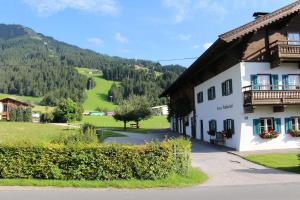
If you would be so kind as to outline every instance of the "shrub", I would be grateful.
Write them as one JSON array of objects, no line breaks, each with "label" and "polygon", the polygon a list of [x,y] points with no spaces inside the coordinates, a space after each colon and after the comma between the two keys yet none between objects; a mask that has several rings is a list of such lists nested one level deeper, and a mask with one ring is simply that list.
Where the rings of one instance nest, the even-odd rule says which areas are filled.
[{"label": "shrub", "polygon": [[79,132],[73,135],[66,135],[64,134],[59,137],[54,139],[52,142],[54,144],[75,145],[76,143],[77,145],[82,144],[97,144],[99,141],[97,136],[96,129],[93,125],[85,123],[80,129]]},{"label": "shrub", "polygon": [[292,137],[300,137],[300,131],[294,130],[290,130],[289,133]]},{"label": "shrub", "polygon": [[54,121],[57,122],[61,123],[72,122],[77,120],[81,120],[82,116],[83,108],[81,105],[77,105],[75,102],[70,99],[66,99],[58,105],[58,106],[54,111],[53,116],[54,114]]},{"label": "shrub", "polygon": [[32,120],[32,113],[31,108],[21,107],[15,107],[17,108],[12,108],[10,112],[10,121],[17,122],[31,122]]},{"label": "shrub", "polygon": [[[139,146],[126,146],[117,144],[103,145],[68,146],[60,145],[36,146],[21,145],[19,146],[0,146],[0,178],[27,178],[48,179],[71,180],[106,180],[129,179],[146,179],[153,180],[167,177],[175,173],[180,174],[186,174],[189,169],[190,163],[190,158],[189,154],[190,148],[190,143],[184,139],[175,139],[159,143],[151,143]],[[175,149],[177,154],[173,153]]]},{"label": "shrub", "polygon": [[41,122],[48,123],[52,122],[54,118],[53,114],[51,112],[48,112],[41,114],[41,119],[40,117]]}]

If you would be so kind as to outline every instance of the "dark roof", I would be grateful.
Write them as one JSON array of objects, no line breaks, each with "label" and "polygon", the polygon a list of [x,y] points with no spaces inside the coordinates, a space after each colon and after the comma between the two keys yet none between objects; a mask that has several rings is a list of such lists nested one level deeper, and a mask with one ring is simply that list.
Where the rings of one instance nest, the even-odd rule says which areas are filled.
[{"label": "dark roof", "polygon": [[32,105],[26,102],[21,101],[11,97],[5,97],[7,98],[0,99],[0,102],[5,102],[3,101],[9,100],[20,103],[21,104],[25,106],[30,106]]},{"label": "dark roof", "polygon": [[236,39],[267,26],[279,20],[295,13],[299,11],[300,9],[300,0],[297,0],[297,1],[291,4],[273,12],[260,17],[253,21],[242,26],[225,33],[219,36],[221,39],[227,41],[225,42],[230,42]]},{"label": "dark roof", "polygon": [[208,61],[214,57],[216,53],[220,53],[224,52],[227,46],[233,41],[239,38],[241,38],[253,32],[280,20],[293,14],[296,12],[300,11],[300,0],[298,0],[291,4],[273,12],[259,17],[255,20],[240,27],[232,30],[221,35],[219,37],[210,48],[205,51],[190,67],[179,76],[175,82],[160,95],[160,97],[168,96],[169,93],[175,90],[180,86],[182,86],[185,80],[189,80],[190,76],[198,72],[206,66]]}]

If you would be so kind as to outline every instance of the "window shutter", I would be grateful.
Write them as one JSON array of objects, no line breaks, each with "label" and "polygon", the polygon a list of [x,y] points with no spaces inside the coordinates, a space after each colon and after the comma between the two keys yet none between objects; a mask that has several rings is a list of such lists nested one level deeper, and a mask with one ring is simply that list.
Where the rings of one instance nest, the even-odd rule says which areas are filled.
[{"label": "window shutter", "polygon": [[253,134],[255,135],[259,135],[260,134],[260,130],[261,126],[260,119],[253,119]]},{"label": "window shutter", "polygon": [[274,90],[278,90],[279,89],[278,84],[278,75],[272,75],[271,79],[272,77],[271,82],[272,80],[272,89]]},{"label": "window shutter", "polygon": [[288,90],[289,89],[288,76],[289,75],[282,75],[283,87],[284,90]]},{"label": "window shutter", "polygon": [[208,92],[208,100],[211,100],[211,89],[209,87]]},{"label": "window shutter", "polygon": [[227,129],[227,120],[223,120],[223,128],[225,132]]},{"label": "window shutter", "polygon": [[215,87],[212,87],[213,94],[213,98],[211,99],[215,99],[216,97]]},{"label": "window shutter", "polygon": [[232,94],[233,92],[233,88],[232,79],[230,79],[229,82],[229,90],[230,88],[229,94]]},{"label": "window shutter", "polygon": [[231,129],[233,135],[235,132],[234,120],[231,119],[231,125],[232,131]]},{"label": "window shutter", "polygon": [[257,79],[257,75],[251,75],[251,82],[252,90],[258,90],[258,84]]},{"label": "window shutter", "polygon": [[226,88],[225,89],[226,85],[224,81],[222,84],[222,96],[225,96],[225,92]]},{"label": "window shutter", "polygon": [[285,118],[285,134],[288,134],[289,130],[293,129],[292,128],[292,119],[290,118]]},{"label": "window shutter", "polygon": [[276,132],[281,133],[281,118],[275,118],[274,120],[275,124],[274,122],[275,128],[274,126],[275,131],[278,131]]}]

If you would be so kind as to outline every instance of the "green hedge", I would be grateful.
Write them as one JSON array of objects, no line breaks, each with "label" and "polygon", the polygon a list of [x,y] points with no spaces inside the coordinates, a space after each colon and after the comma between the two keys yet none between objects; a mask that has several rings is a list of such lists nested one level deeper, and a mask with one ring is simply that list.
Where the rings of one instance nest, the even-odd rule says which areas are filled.
[{"label": "green hedge", "polygon": [[[49,179],[72,180],[106,180],[129,179],[159,179],[167,177],[173,173],[184,175],[188,172],[190,164],[190,159],[189,154],[181,153],[182,152],[190,151],[190,143],[187,139],[179,138],[181,139],[168,140],[161,143],[151,143],[140,146],[127,146],[114,144],[110,145],[78,146],[64,146],[60,145],[44,146],[0,146],[0,178],[26,178]],[[177,152],[176,156],[174,153],[175,148]]]}]

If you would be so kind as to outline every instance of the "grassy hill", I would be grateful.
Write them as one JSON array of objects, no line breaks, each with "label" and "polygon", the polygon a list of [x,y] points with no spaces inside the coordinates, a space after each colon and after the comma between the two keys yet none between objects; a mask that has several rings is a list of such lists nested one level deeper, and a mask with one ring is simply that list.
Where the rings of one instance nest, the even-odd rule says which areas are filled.
[{"label": "grassy hill", "polygon": [[114,110],[116,106],[115,104],[108,101],[108,97],[107,95],[109,90],[114,82],[112,81],[108,81],[102,78],[101,76],[101,72],[97,70],[93,70],[86,68],[77,68],[78,72],[85,75],[89,77],[93,77],[94,81],[96,82],[96,86],[91,90],[87,91],[87,98],[84,103],[83,106],[85,111],[95,111],[97,108],[106,109],[109,111],[113,111]]}]

